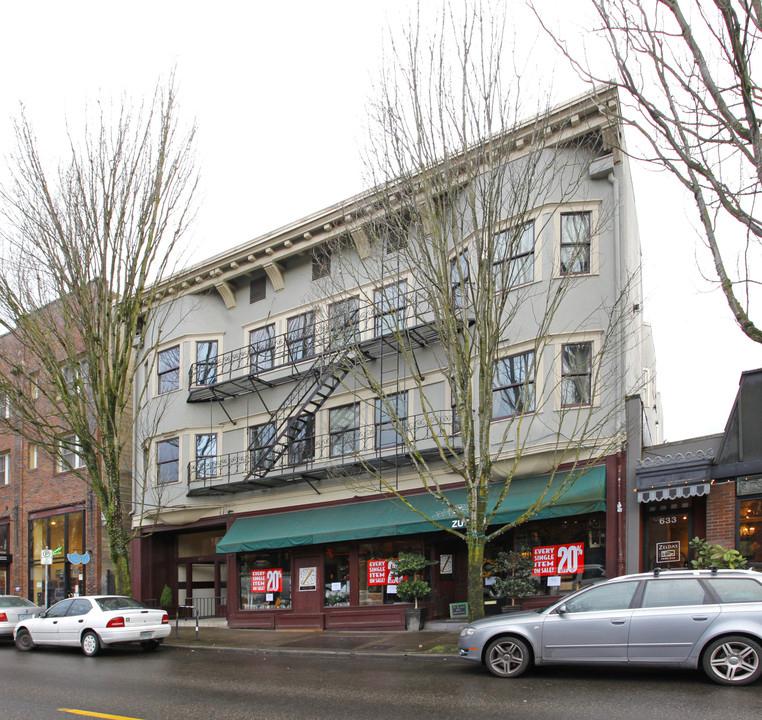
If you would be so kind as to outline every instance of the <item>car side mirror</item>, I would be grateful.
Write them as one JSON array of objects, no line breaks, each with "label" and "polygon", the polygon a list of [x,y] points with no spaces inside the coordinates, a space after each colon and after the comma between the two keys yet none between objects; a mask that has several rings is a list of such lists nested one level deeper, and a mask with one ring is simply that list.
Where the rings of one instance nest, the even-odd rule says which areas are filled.
[{"label": "car side mirror", "polygon": [[562,615],[568,612],[568,610],[566,604],[562,604],[555,610],[558,614]]}]

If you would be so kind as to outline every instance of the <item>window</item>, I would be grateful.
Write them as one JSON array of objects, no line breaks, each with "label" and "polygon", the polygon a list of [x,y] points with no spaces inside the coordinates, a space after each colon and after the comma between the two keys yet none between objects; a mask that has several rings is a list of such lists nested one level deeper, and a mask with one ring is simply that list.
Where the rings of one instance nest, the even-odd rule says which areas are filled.
[{"label": "window", "polygon": [[211,341],[197,341],[196,348],[195,383],[200,386],[214,384],[217,380],[217,369],[218,343],[215,339]]},{"label": "window", "polygon": [[592,355],[592,343],[585,343],[567,344],[562,346],[562,378],[561,382],[562,406],[567,407],[585,405],[589,405],[591,401]]},{"label": "window", "polygon": [[275,436],[275,425],[272,423],[257,425],[249,428],[249,442],[248,446],[251,469],[255,470],[259,469],[263,470],[272,467],[273,463],[272,453]]},{"label": "window", "polygon": [[289,552],[267,550],[254,553],[240,553],[238,562],[239,572],[239,610],[286,610],[291,608],[291,572],[292,558]]},{"label": "window", "polygon": [[572,274],[590,273],[591,240],[591,212],[577,212],[575,213],[562,213],[561,218],[560,273],[563,275]]},{"label": "window", "polygon": [[359,434],[360,414],[359,407],[357,404],[331,409],[329,415],[330,453],[331,457],[355,454],[359,448]]},{"label": "window", "polygon": [[85,463],[81,456],[81,446],[79,438],[75,435],[70,435],[61,439],[59,453],[59,464],[58,471],[61,472],[78,469],[84,467]]},{"label": "window", "polygon": [[312,262],[312,281],[329,276],[331,271],[331,256],[329,248],[318,248],[313,251]]},{"label": "window", "polygon": [[180,347],[178,345],[173,347],[159,352],[157,369],[158,377],[158,393],[162,394],[180,389]]},{"label": "window", "polygon": [[[738,548],[740,553],[755,567],[762,567],[762,498],[741,499],[739,503],[739,539]],[[748,478],[749,482],[759,485],[759,478]]]},{"label": "window", "polygon": [[67,388],[72,392],[81,392],[83,385],[87,381],[88,371],[88,365],[86,360],[82,360],[63,367],[62,372]]},{"label": "window", "polygon": [[6,393],[0,393],[0,413],[2,417],[6,419],[10,417],[10,400]]},{"label": "window", "polygon": [[357,342],[359,330],[359,302],[357,298],[351,298],[334,303],[329,306],[329,333],[331,349],[349,346]]},{"label": "window", "polygon": [[642,604],[642,608],[655,608],[691,605],[701,605],[708,602],[704,588],[697,579],[661,579],[646,581]]},{"label": "window", "polygon": [[535,354],[533,350],[499,360],[496,364],[493,385],[493,418],[509,417],[518,414],[535,411],[535,365]]},{"label": "window", "polygon": [[726,603],[755,602],[762,602],[762,583],[752,578],[711,578],[709,583],[718,596],[721,602]]},{"label": "window", "polygon": [[10,461],[10,452],[0,453],[0,485],[9,485]]},{"label": "window", "polygon": [[350,604],[350,591],[351,587],[350,576],[350,561],[351,547],[347,545],[337,545],[333,546],[325,546],[323,563],[324,571],[324,605],[329,607],[346,606]]},{"label": "window", "polygon": [[315,419],[313,415],[305,414],[291,420],[288,433],[289,443],[288,450],[289,464],[298,464],[310,461],[314,459],[315,433]]},{"label": "window", "polygon": [[622,610],[629,608],[639,583],[635,581],[624,581],[626,582],[615,583],[593,587],[585,593],[578,595],[566,603],[566,612],[571,613]]},{"label": "window", "polygon": [[261,276],[250,281],[250,304],[252,304],[266,299],[266,276]]},{"label": "window", "polygon": [[286,341],[288,350],[289,362],[295,362],[314,356],[314,341],[315,337],[314,316],[314,312],[308,312],[297,316],[289,318],[287,322],[287,334]]},{"label": "window", "polygon": [[452,260],[451,265],[451,283],[453,298],[453,306],[456,308],[462,308],[468,303],[468,299],[470,279],[470,269],[468,252],[464,252]]},{"label": "window", "polygon": [[375,411],[376,445],[377,449],[397,446],[403,444],[402,436],[399,431],[407,422],[407,392],[402,392],[388,396],[384,399],[376,399]]},{"label": "window", "polygon": [[273,323],[262,328],[250,331],[250,346],[249,351],[251,372],[260,372],[274,368],[275,348],[275,327]]},{"label": "window", "polygon": [[510,288],[522,284],[532,282],[534,278],[534,261],[535,227],[534,221],[529,221],[519,228],[513,228],[497,234],[494,241],[495,250],[494,259],[494,266],[497,288]]},{"label": "window", "polygon": [[157,442],[157,484],[163,484],[177,482],[179,478],[179,439],[177,437]]},{"label": "window", "polygon": [[196,437],[196,477],[200,479],[205,479],[214,478],[217,473],[217,434],[198,434]]},{"label": "window", "polygon": [[405,325],[407,283],[402,281],[376,290],[374,294],[375,320],[375,337],[402,331]]},{"label": "window", "polygon": [[37,469],[38,465],[38,446],[34,444],[30,444],[27,446],[28,456],[28,467],[30,470]]}]

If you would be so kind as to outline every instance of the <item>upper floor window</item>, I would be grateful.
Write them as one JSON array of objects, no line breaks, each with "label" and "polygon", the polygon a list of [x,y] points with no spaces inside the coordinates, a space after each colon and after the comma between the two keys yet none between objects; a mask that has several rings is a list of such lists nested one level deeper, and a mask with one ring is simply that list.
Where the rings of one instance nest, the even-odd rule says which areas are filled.
[{"label": "upper floor window", "polygon": [[87,379],[88,371],[88,365],[86,360],[82,360],[62,367],[62,372],[66,385],[69,390],[79,392]]},{"label": "upper floor window", "polygon": [[250,364],[252,372],[260,372],[274,368],[275,346],[275,324],[270,325],[250,331],[250,346],[249,350]]},{"label": "upper floor window", "polygon": [[584,212],[562,213],[560,220],[561,239],[560,250],[560,275],[589,273],[591,266],[591,212]]},{"label": "upper floor window", "polygon": [[592,379],[592,342],[566,344],[562,346],[562,373],[561,384],[562,406],[566,407],[571,406],[589,405],[591,401]]},{"label": "upper floor window", "polygon": [[454,308],[462,308],[467,304],[468,298],[470,279],[470,269],[468,252],[466,250],[451,261],[451,276],[450,280],[452,289]]},{"label": "upper floor window", "polygon": [[535,354],[533,350],[523,353],[503,358],[496,363],[493,385],[493,418],[509,417],[518,414],[535,411]]},{"label": "upper floor window", "polygon": [[159,394],[165,393],[179,389],[180,373],[180,347],[178,345],[159,352],[157,360],[158,390]]},{"label": "upper floor window", "polygon": [[208,341],[197,341],[196,346],[195,385],[209,385],[214,384],[217,380],[217,369],[218,343],[215,339]]},{"label": "upper floor window", "polygon": [[405,280],[376,290],[374,294],[375,322],[375,333],[377,337],[402,331],[405,324],[407,284]]},{"label": "upper floor window", "polygon": [[213,433],[196,435],[196,478],[214,478],[217,473],[217,435]]},{"label": "upper floor window", "polygon": [[249,427],[249,443],[248,448],[250,465],[252,470],[261,469],[261,470],[268,469],[273,466],[273,446],[275,438],[275,427],[274,423],[267,423]]},{"label": "upper floor window", "polygon": [[329,306],[328,320],[329,344],[332,349],[347,346],[356,343],[359,330],[359,302],[357,298],[348,298],[348,299],[334,303]]},{"label": "upper floor window", "polygon": [[315,248],[312,257],[312,280],[315,280],[329,276],[331,271],[331,257],[330,250],[326,247]]},{"label": "upper floor window", "polygon": [[288,455],[290,464],[297,464],[307,462],[314,459],[315,438],[315,415],[303,414],[291,420],[288,433]]},{"label": "upper floor window", "polygon": [[175,437],[160,441],[156,443],[157,463],[157,480],[158,484],[164,484],[177,482],[179,478],[179,438]]},{"label": "upper floor window", "polygon": [[408,403],[407,392],[401,392],[387,396],[385,399],[376,398],[375,405],[376,449],[398,446],[404,443],[402,431],[407,424]]},{"label": "upper floor window", "polygon": [[307,312],[300,315],[289,318],[287,322],[287,332],[286,341],[289,359],[290,362],[297,362],[305,358],[313,357],[315,349],[315,333],[314,312]]},{"label": "upper floor window", "polygon": [[75,435],[69,435],[61,439],[59,446],[59,456],[58,471],[61,472],[78,469],[84,467],[85,463],[81,456],[81,444],[79,438]]},{"label": "upper floor window", "polygon": [[535,221],[530,221],[517,228],[512,228],[504,231],[495,236],[494,243],[494,269],[498,288],[509,288],[522,284],[532,282],[534,278]]},{"label": "upper floor window", "polygon": [[27,448],[27,453],[28,467],[31,471],[38,468],[39,457],[38,446],[35,444],[29,444]]},{"label": "upper floor window", "polygon": [[332,409],[329,413],[330,457],[355,454],[359,448],[360,409],[358,404],[354,404]]},{"label": "upper floor window", "polygon": [[0,485],[9,485],[10,461],[10,452],[0,453]]}]

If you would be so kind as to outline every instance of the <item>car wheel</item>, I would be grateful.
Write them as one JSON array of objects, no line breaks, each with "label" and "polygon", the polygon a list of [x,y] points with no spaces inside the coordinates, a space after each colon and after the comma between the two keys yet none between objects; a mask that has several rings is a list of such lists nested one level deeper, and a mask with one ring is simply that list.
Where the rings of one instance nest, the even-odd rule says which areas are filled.
[{"label": "car wheel", "polygon": [[31,635],[27,629],[24,628],[17,631],[15,639],[16,648],[22,651],[29,651],[35,648],[36,644],[33,641]]},{"label": "car wheel", "polygon": [[93,631],[88,631],[83,634],[81,642],[82,650],[85,655],[89,657],[97,655],[100,650],[100,643],[98,635]]},{"label": "car wheel", "polygon": [[154,639],[155,640],[150,640],[144,641],[140,643],[142,649],[146,652],[151,652],[157,650],[160,646],[162,641]]},{"label": "car wheel", "polygon": [[524,641],[513,637],[504,637],[490,642],[485,655],[485,662],[491,674],[504,678],[512,678],[517,677],[524,673],[530,664],[531,656],[529,648]]},{"label": "car wheel", "polygon": [[705,648],[703,656],[703,668],[709,678],[718,683],[728,685],[744,685],[752,683],[759,678],[762,673],[762,648],[758,642],[743,636],[726,636],[713,641]]}]

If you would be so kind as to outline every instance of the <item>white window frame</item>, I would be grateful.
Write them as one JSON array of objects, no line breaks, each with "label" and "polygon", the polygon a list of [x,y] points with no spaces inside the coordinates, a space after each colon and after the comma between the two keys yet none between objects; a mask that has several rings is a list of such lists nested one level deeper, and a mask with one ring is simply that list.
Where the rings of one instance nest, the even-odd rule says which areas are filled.
[{"label": "white window frame", "polygon": [[[182,389],[182,374],[183,362],[182,343],[178,342],[174,342],[163,347],[157,350],[155,374],[156,382],[156,395],[166,395],[173,392],[176,392]],[[175,349],[176,347],[178,354],[178,363],[177,367],[178,377],[177,386],[169,389],[162,390],[161,382],[160,361],[160,356],[165,353]]]},{"label": "white window frame", "polygon": [[0,452],[0,486],[5,486],[10,484],[10,451],[3,452]]},{"label": "white window frame", "polygon": [[[556,336],[553,341],[554,365],[555,386],[554,391],[554,407],[556,411],[566,413],[579,410],[587,411],[592,407],[599,407],[601,403],[600,390],[598,382],[599,374],[601,342],[600,334],[591,332]],[[563,376],[563,368],[562,347],[566,345],[581,344],[590,342],[592,355],[591,370],[591,403],[582,405],[564,405],[562,388]]]},{"label": "white window frame", "polygon": [[[556,210],[553,217],[553,270],[552,277],[557,278],[583,278],[599,274],[599,259],[600,201],[589,201],[585,202],[573,202],[565,204]],[[590,264],[589,271],[584,273],[575,273],[561,274],[561,215],[590,212],[591,235],[590,240]]]},{"label": "white window frame", "polygon": [[59,443],[59,448],[57,464],[58,473],[68,472],[83,468],[85,464],[81,456],[74,450],[70,450],[65,447],[63,443],[65,442],[74,447],[81,447],[80,441],[76,434],[71,434],[64,437]]},{"label": "white window frame", "polygon": [[[155,486],[160,487],[176,484],[180,482],[182,463],[182,444],[180,435],[174,435],[158,438],[154,440],[154,447],[155,467],[156,471],[155,478]],[[170,443],[173,441],[177,441],[177,475],[175,479],[164,482],[160,482],[160,471],[159,446],[164,443]],[[175,462],[173,460],[169,462]]]}]

